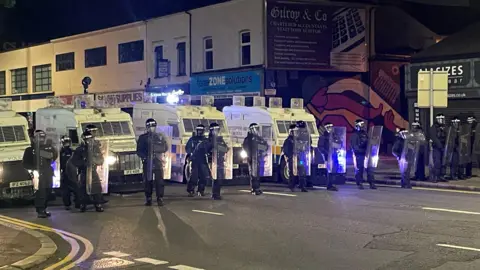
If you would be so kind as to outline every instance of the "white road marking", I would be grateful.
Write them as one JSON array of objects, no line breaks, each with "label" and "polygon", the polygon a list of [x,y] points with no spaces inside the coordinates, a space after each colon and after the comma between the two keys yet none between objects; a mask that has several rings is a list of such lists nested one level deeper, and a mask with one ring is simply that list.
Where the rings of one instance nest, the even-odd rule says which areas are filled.
[{"label": "white road marking", "polygon": [[460,249],[464,250],[475,251],[480,252],[480,249],[468,247],[460,246],[445,244],[437,244],[437,246],[449,248]]},{"label": "white road marking", "polygon": [[163,221],[159,208],[155,207],[153,209],[158,221],[157,229],[161,232],[167,246],[168,248],[169,246],[169,241],[167,236],[166,227]]},{"label": "white road marking", "polygon": [[116,251],[113,251],[109,252],[105,252],[102,254],[109,256],[111,256],[119,258],[131,256],[131,254],[128,254]]},{"label": "white road marking", "polygon": [[[291,197],[295,197],[298,195],[294,194],[282,193],[272,192],[268,192],[264,191],[263,194],[270,195],[282,196]],[[252,192],[249,190],[238,190],[241,192],[248,193]]]},{"label": "white road marking", "polygon": [[178,270],[204,270],[204,269],[192,267],[184,265],[177,265],[175,266],[171,266],[167,268]]},{"label": "white road marking", "polygon": [[223,213],[213,212],[198,210],[192,210],[193,212],[207,214],[220,216],[224,216],[224,214]]},{"label": "white road marking", "polygon": [[457,190],[443,189],[435,188],[417,187],[413,187],[414,190],[418,190],[435,191],[443,192],[458,193],[469,194],[480,195],[480,192],[476,191],[471,191]]},{"label": "white road marking", "polygon": [[150,258],[138,258],[140,259],[135,259],[135,261],[147,263],[151,264],[156,265],[168,264],[169,262],[168,261],[164,261],[152,259]]},{"label": "white road marking", "polygon": [[426,207],[422,207],[423,210],[435,211],[446,212],[454,213],[465,214],[476,215],[480,215],[480,213],[478,212],[474,212],[458,210],[449,209],[437,208]]}]

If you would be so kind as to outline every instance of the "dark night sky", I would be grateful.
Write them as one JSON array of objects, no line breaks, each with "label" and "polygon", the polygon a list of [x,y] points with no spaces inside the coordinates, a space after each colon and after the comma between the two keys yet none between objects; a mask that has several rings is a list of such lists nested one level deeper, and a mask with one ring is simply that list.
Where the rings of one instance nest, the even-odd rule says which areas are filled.
[{"label": "dark night sky", "polygon": [[[160,16],[224,1],[220,0],[17,0],[16,8],[10,9],[0,8],[0,42],[43,42],[51,39],[90,31]],[[401,4],[402,8],[432,30],[440,34],[453,34],[480,18],[479,12],[471,8],[451,7],[437,7],[415,4]]]}]

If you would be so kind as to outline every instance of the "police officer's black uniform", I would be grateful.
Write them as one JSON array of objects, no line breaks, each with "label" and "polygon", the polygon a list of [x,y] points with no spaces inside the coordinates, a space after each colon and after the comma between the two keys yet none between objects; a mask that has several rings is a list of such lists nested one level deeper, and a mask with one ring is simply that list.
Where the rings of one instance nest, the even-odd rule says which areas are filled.
[{"label": "police officer's black uniform", "polygon": [[301,189],[301,192],[309,192],[306,188],[306,177],[302,175],[296,176],[293,174],[294,170],[294,166],[300,166],[294,162],[294,157],[295,153],[294,149],[295,145],[295,140],[294,133],[298,127],[298,124],[293,124],[289,126],[289,135],[284,142],[282,149],[284,154],[287,159],[287,161],[289,172],[289,181],[288,185],[290,189],[293,193],[298,179],[299,188]]},{"label": "police officer's black uniform", "polygon": [[460,163],[460,120],[458,117],[454,117],[451,121],[451,125],[454,130],[455,137],[454,142],[452,157],[450,165],[450,173],[449,180],[452,180],[465,179],[464,175],[463,177],[463,167]]},{"label": "police officer's black uniform", "polygon": [[[150,206],[152,203],[153,186],[155,185],[158,206],[163,206],[163,201],[165,185],[163,177],[163,165],[160,159],[155,157],[156,155],[160,155],[167,152],[169,147],[166,140],[161,137],[157,137],[155,132],[157,124],[154,119],[148,119],[146,122],[147,133],[140,135],[137,145],[137,154],[141,159],[143,163],[143,175],[145,188],[146,206]],[[148,175],[148,166],[149,158],[153,158],[153,162],[152,175]],[[149,152],[151,152],[153,156],[149,157]],[[153,175],[154,179],[147,179]],[[149,141],[157,139],[157,141]],[[153,146],[153,150],[149,148]]]},{"label": "police officer's black uniform", "polygon": [[436,123],[431,127],[430,132],[430,139],[432,147],[431,147],[433,163],[433,169],[430,173],[430,177],[433,182],[445,181],[443,176],[445,172],[445,168],[442,164],[443,157],[445,149],[446,138],[447,134],[446,135],[445,116],[442,114],[436,114]]},{"label": "police officer's black uniform", "polygon": [[466,164],[465,173],[466,178],[472,178],[473,161],[476,160],[478,164],[478,157],[477,155],[473,153],[473,149],[474,149],[476,132],[477,122],[475,117],[473,116],[469,116],[466,121],[470,124],[471,128],[471,136],[470,140],[471,144],[470,143],[471,151],[471,157],[470,162]]},{"label": "police officer's black uniform", "polygon": [[62,197],[64,205],[66,210],[70,210],[71,204],[71,195],[73,194],[74,198],[75,208],[80,208],[80,205],[78,193],[79,188],[78,185],[78,177],[71,178],[67,170],[67,164],[69,160],[73,154],[73,150],[71,148],[71,140],[68,136],[63,136],[61,140],[62,144],[62,148],[60,151],[60,175],[61,179],[60,180],[62,193]]},{"label": "police officer's black uniform", "polygon": [[[366,153],[368,145],[368,135],[365,129],[365,124],[363,120],[355,120],[355,130],[350,139],[350,145],[354,154],[356,165],[355,177],[356,183],[359,189],[363,189],[363,173],[365,169],[364,162],[366,157]],[[371,189],[376,189],[374,181],[374,176],[372,168],[367,168],[367,180]]]},{"label": "police officer's black uniform", "polygon": [[[325,130],[323,134],[319,137],[318,146],[317,144],[318,149],[323,156],[323,158],[327,164],[328,164],[330,156],[329,157],[330,139],[330,133],[332,132],[333,124],[331,123],[326,123],[324,126]],[[336,175],[333,173],[329,173],[327,168],[326,172],[327,188],[327,190],[334,191],[338,191],[338,189],[334,184],[334,180]]]},{"label": "police officer's black uniform", "polygon": [[[93,164],[92,175],[92,190],[95,194],[87,195],[87,167],[89,163],[94,163],[88,161],[88,143],[94,143],[94,137],[89,131],[85,131],[82,135],[83,142],[75,149],[71,158],[67,163],[67,173],[74,175],[72,167],[77,168],[79,175],[79,190],[78,192],[81,212],[85,212],[88,204],[93,203],[97,212],[102,212],[104,211],[102,203],[101,181],[96,169],[97,165]],[[97,156],[102,153],[98,146],[94,144],[94,156]]]},{"label": "police officer's black uniform", "polygon": [[51,166],[52,162],[58,158],[58,152],[46,138],[45,131],[37,130],[34,135],[35,142],[29,147],[24,150],[23,162],[25,169],[31,171],[33,177],[33,171],[38,171],[38,189],[35,193],[35,205],[37,214],[39,218],[46,218],[52,215],[46,211],[47,207],[48,198],[52,191],[52,187],[54,174],[53,168]]},{"label": "police officer's black uniform", "polygon": [[[404,149],[406,136],[408,132],[404,129],[403,128],[398,131],[398,132],[396,136],[396,139],[392,148],[392,153],[397,159],[400,168],[401,164],[402,154]],[[411,167],[404,168],[404,169],[403,173],[401,170],[401,187],[404,188],[411,188],[410,179],[410,175]],[[409,163],[408,166],[410,165]]]},{"label": "police officer's black uniform", "polygon": [[[418,154],[414,180],[425,181],[426,179],[425,173],[426,159],[426,152],[427,154],[426,144],[422,143],[420,145]],[[414,133],[419,133],[423,135],[424,135],[423,129],[421,123],[417,121],[416,121],[411,124],[412,128],[411,132]]]},{"label": "police officer's black uniform", "polygon": [[186,166],[191,166],[191,173],[190,178],[187,185],[187,191],[190,197],[193,197],[195,194],[195,186],[199,185],[198,189],[198,193],[200,196],[204,196],[205,182],[199,183],[199,175],[198,171],[200,166],[193,166],[193,154],[198,145],[199,145],[208,138],[205,137],[205,126],[201,124],[196,127],[194,136],[189,139],[186,145],[186,151],[187,155],[186,160]]},{"label": "police officer's black uniform", "polygon": [[259,134],[259,125],[255,123],[251,123],[249,129],[247,136],[244,140],[242,146],[243,150],[247,153],[247,160],[249,168],[250,175],[251,193],[256,195],[260,195],[263,193],[260,187],[260,172],[264,167],[263,160],[266,156],[266,152],[268,149],[268,145],[267,141],[262,138]]}]

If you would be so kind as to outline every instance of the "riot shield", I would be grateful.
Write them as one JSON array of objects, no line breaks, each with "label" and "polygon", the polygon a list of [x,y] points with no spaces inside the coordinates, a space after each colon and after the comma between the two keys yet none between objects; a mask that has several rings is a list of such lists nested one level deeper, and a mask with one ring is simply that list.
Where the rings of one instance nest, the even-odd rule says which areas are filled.
[{"label": "riot shield", "polygon": [[34,149],[35,169],[32,173],[33,175],[32,179],[34,188],[35,191],[41,188],[52,188],[54,175],[54,166],[57,165],[56,163],[59,156],[58,153],[58,146],[52,138],[45,135],[43,136],[39,133],[35,134]]},{"label": "riot shield", "polygon": [[473,147],[472,154],[476,155],[480,155],[480,124],[477,124],[475,128],[475,134],[473,140]]},{"label": "riot shield", "polygon": [[53,171],[52,188],[60,188],[60,180],[61,176],[60,167],[60,155],[61,143],[60,136],[56,134],[47,133],[47,135],[46,144],[51,147],[52,147],[51,151],[56,151],[55,155],[56,159],[51,161],[51,167]]},{"label": "riot shield", "polygon": [[233,169],[233,151],[231,142],[228,138],[217,135],[212,139],[212,156],[211,167],[212,179],[215,180],[232,179]]},{"label": "riot shield", "polygon": [[368,142],[365,159],[364,163],[364,167],[367,168],[376,168],[378,164],[378,159],[379,151],[382,135],[383,130],[383,126],[374,126],[369,129],[368,136],[369,141]]},{"label": "riot shield", "polygon": [[452,127],[448,127],[447,130],[443,156],[442,161],[442,166],[445,166],[449,165],[452,159],[453,151],[454,150],[455,142],[457,134],[454,128]]},{"label": "riot shield", "polygon": [[86,144],[86,149],[87,153],[85,178],[86,184],[86,191],[88,195],[95,195],[108,193],[108,185],[109,167],[108,160],[109,148],[109,144],[107,140],[102,140],[94,139]]},{"label": "riot shield", "polygon": [[465,165],[471,161],[471,124],[465,124],[460,127],[459,142],[459,164],[461,165]]},{"label": "riot shield", "polygon": [[173,126],[157,126],[155,136],[153,141],[154,163],[154,168],[162,168],[163,175],[163,179],[171,179],[172,158],[171,149],[171,144],[172,146],[171,140],[173,136]]},{"label": "riot shield", "polygon": [[299,128],[294,131],[293,158],[293,176],[311,176],[311,138],[307,128]]},{"label": "riot shield", "polygon": [[400,162],[400,172],[403,174],[407,174],[403,177],[411,178],[410,177],[411,172],[415,170],[418,159],[420,149],[421,145],[425,143],[425,136],[421,133],[413,133],[409,132],[406,136],[404,143],[404,148],[403,146]]},{"label": "riot shield", "polygon": [[41,163],[40,148],[41,150],[40,138],[39,134],[35,134],[34,137],[34,145],[33,143],[34,150],[33,148],[34,159],[35,169],[31,172],[34,190],[37,191],[39,188],[39,175]]},{"label": "riot shield", "polygon": [[333,127],[333,130],[330,132],[328,156],[328,172],[336,174],[346,174],[346,127]]},{"label": "riot shield", "polygon": [[272,146],[273,142],[272,131],[271,127],[262,127],[258,135],[254,135],[251,142],[251,145],[247,146],[251,148],[246,151],[252,155],[251,162],[250,173],[252,177],[265,177],[272,176]]}]

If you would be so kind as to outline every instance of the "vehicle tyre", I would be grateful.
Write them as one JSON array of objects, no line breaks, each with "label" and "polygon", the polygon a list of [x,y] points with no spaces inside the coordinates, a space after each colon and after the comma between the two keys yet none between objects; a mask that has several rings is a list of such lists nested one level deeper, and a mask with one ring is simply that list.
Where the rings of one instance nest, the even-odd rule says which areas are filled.
[{"label": "vehicle tyre", "polygon": [[278,169],[279,176],[281,183],[286,184],[288,184],[289,178],[289,172],[287,163],[283,157],[282,157],[279,170]]},{"label": "vehicle tyre", "polygon": [[183,182],[184,184],[188,183],[189,180],[191,175],[191,163],[189,158],[187,157],[185,160],[183,168]]}]

